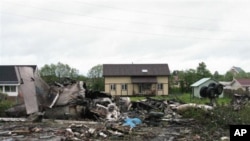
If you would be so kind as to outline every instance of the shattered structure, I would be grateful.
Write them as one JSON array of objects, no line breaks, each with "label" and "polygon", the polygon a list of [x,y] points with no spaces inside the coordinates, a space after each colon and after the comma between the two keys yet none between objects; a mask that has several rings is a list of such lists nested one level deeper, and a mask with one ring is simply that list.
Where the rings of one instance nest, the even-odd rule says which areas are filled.
[{"label": "shattered structure", "polygon": [[40,77],[38,73],[37,66],[33,65],[15,65],[11,66],[1,66],[2,71],[1,74],[3,78],[2,79],[6,85],[11,84],[14,86],[17,92],[13,96],[16,97],[17,106],[10,109],[5,112],[10,116],[17,116],[25,114],[29,115],[40,111],[39,106],[39,105],[43,104],[47,102],[43,97],[48,93],[49,87]]},{"label": "shattered structure", "polygon": [[[131,139],[130,134],[136,135],[132,139],[141,140],[148,140],[149,138],[157,140],[175,140],[178,138],[183,138],[183,136],[191,133],[190,129],[179,125],[191,125],[194,119],[182,119],[180,113],[190,108],[197,108],[207,111],[214,109],[210,105],[184,104],[174,101],[164,100],[160,100],[148,97],[144,100],[138,101],[130,101],[129,97],[112,96],[106,93],[88,90],[85,83],[81,81],[77,81],[69,79],[64,83],[60,83],[56,82],[52,85],[48,87],[39,78],[33,76],[34,80],[29,82],[24,81],[22,89],[29,88],[34,86],[36,91],[31,91],[33,98],[37,100],[35,101],[15,106],[7,110],[6,113],[11,117],[26,117],[24,118],[0,118],[0,121],[23,122],[28,125],[24,127],[17,126],[11,127],[7,125],[0,125],[0,139],[4,139],[8,138],[20,140],[31,140],[31,138],[35,140],[80,140],[99,139],[110,139],[115,138],[119,140],[119,138],[129,140]],[[159,127],[165,126],[166,121],[169,124],[178,124],[178,126],[168,126],[159,131]],[[53,124],[46,128],[42,125],[49,123],[52,118]],[[28,123],[43,123],[39,126],[35,127],[31,124]],[[58,123],[61,127],[60,129],[57,124],[56,127],[53,126],[54,122]],[[145,127],[150,127],[151,131]],[[28,68],[25,72],[29,72]],[[27,75],[28,78],[32,76]]]}]

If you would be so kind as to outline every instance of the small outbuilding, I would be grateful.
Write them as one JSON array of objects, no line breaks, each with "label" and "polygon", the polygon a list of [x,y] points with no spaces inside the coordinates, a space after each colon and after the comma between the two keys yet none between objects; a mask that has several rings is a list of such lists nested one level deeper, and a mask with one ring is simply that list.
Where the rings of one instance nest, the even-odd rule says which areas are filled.
[{"label": "small outbuilding", "polygon": [[[196,97],[201,98],[200,93],[200,91],[203,86],[207,86],[212,83],[218,84],[219,82],[211,78],[204,78],[200,79],[200,80],[196,82],[191,85],[192,89],[192,97]],[[222,94],[218,97],[223,97],[223,92]]]}]

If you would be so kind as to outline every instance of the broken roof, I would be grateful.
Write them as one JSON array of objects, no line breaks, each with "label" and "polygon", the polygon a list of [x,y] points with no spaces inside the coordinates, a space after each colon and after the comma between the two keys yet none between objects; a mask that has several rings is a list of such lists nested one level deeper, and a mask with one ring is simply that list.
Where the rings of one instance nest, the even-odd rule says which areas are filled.
[{"label": "broken roof", "polygon": [[104,64],[103,67],[103,76],[166,76],[170,75],[170,73],[169,69],[168,64]]},{"label": "broken roof", "polygon": [[18,75],[19,75],[17,71],[16,73],[16,67],[32,67],[34,71],[36,71],[34,70],[38,67],[35,65],[0,65],[0,84],[18,84],[19,82]]}]

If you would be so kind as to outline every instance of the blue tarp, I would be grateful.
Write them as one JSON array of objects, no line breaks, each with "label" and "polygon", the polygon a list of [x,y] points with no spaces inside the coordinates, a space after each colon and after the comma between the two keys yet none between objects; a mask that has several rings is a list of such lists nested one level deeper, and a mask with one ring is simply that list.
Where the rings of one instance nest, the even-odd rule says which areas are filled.
[{"label": "blue tarp", "polygon": [[142,121],[138,118],[127,118],[123,121],[126,122],[122,125],[125,126],[130,126],[132,128],[137,127],[135,126],[142,123]]}]

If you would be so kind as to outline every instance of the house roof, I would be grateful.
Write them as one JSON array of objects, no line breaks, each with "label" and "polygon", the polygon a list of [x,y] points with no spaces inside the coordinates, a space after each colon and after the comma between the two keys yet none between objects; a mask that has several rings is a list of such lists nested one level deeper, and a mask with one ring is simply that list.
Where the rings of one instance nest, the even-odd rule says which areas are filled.
[{"label": "house roof", "polygon": [[250,79],[234,79],[240,83],[240,85],[245,86],[250,86]]},{"label": "house roof", "polygon": [[211,79],[212,78],[204,78],[200,79],[199,81],[197,81],[191,85],[191,87],[195,87],[199,86],[204,83]]},{"label": "house roof", "polygon": [[169,69],[168,64],[104,64],[103,67],[103,76],[166,76],[170,75],[170,73]]},{"label": "house roof", "polygon": [[234,66],[230,69],[236,71],[237,73],[241,72],[245,72],[244,71],[243,69],[239,67]]},{"label": "house roof", "polygon": [[13,66],[0,66],[0,75],[1,73],[0,78],[0,84],[18,84],[18,79],[16,74],[15,67]]},{"label": "house roof", "polygon": [[35,71],[36,65],[0,65],[0,84],[17,84],[19,83],[18,76],[19,75],[16,71],[16,67],[28,66],[33,68]]}]

